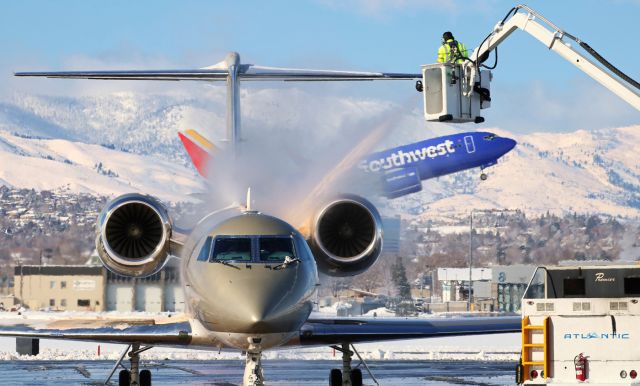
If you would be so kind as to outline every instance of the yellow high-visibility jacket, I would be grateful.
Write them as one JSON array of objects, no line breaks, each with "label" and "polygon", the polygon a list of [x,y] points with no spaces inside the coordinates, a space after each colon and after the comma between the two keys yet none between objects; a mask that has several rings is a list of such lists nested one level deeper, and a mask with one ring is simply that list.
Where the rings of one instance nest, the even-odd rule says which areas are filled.
[{"label": "yellow high-visibility jacket", "polygon": [[[464,44],[456,41],[452,39],[449,39],[439,48],[437,62],[442,63],[452,62],[461,63],[465,61],[461,58],[468,57],[467,49]],[[456,43],[458,53],[454,59],[452,56],[452,51],[450,43]]]}]

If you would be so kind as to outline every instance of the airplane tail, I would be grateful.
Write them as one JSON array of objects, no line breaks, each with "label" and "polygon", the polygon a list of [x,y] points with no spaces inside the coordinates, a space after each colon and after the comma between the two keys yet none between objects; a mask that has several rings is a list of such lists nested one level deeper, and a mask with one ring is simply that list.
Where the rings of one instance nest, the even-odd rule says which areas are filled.
[{"label": "airplane tail", "polygon": [[201,176],[206,177],[206,168],[217,149],[214,144],[196,131],[191,129],[177,133],[181,140],[194,165]]}]

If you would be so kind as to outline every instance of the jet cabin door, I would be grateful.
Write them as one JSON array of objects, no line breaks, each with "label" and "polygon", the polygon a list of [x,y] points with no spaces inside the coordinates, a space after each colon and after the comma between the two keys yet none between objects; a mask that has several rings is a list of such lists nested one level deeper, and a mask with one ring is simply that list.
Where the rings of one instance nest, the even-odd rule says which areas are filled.
[{"label": "jet cabin door", "polygon": [[464,139],[465,144],[467,152],[470,153],[474,153],[475,151],[475,147],[474,143],[473,138],[472,136],[465,136]]}]

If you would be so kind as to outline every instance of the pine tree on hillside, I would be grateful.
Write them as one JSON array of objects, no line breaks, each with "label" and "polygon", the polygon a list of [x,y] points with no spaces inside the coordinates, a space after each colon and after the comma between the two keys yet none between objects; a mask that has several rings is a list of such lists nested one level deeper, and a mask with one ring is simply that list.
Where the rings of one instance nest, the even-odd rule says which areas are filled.
[{"label": "pine tree on hillside", "polygon": [[392,265],[391,270],[392,280],[396,287],[399,295],[400,299],[405,300],[411,300],[411,295],[410,286],[406,274],[406,270],[401,257],[398,257],[395,263]]}]

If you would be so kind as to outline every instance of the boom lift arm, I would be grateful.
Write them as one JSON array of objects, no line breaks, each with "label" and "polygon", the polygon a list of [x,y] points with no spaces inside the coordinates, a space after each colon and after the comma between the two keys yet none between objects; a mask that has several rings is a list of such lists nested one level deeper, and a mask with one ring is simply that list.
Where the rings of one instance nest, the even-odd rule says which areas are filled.
[{"label": "boom lift arm", "polygon": [[[484,58],[515,31],[519,29],[531,35],[556,53],[617,95],[636,109],[640,110],[640,84],[617,69],[602,57],[585,42],[561,29],[532,9],[525,5],[516,5],[494,29],[490,35],[475,49],[470,58],[465,64],[472,79],[476,79],[478,73],[477,68],[479,64],[478,58]],[[601,66],[591,61],[566,42],[565,38],[573,40],[595,59]],[[619,77],[617,77],[603,69],[607,68]],[[474,90],[466,90],[467,94]],[[527,12],[518,12],[522,10]]]},{"label": "boom lift arm", "polygon": [[[482,64],[488,57],[491,51],[495,50],[497,63],[497,47],[514,32],[519,29],[529,34],[605,87],[636,109],[640,111],[640,83],[625,74],[610,63],[586,43],[575,36],[566,32],[526,5],[517,5],[510,10],[502,21],[497,24],[492,31],[462,64],[441,63],[422,66],[423,80],[416,88],[420,91],[424,90],[425,117],[428,121],[483,122],[484,118],[480,117],[480,110],[490,107],[490,99],[489,92],[491,76],[489,70],[496,68]],[[567,40],[571,40],[579,45],[584,51],[575,49]]]}]

